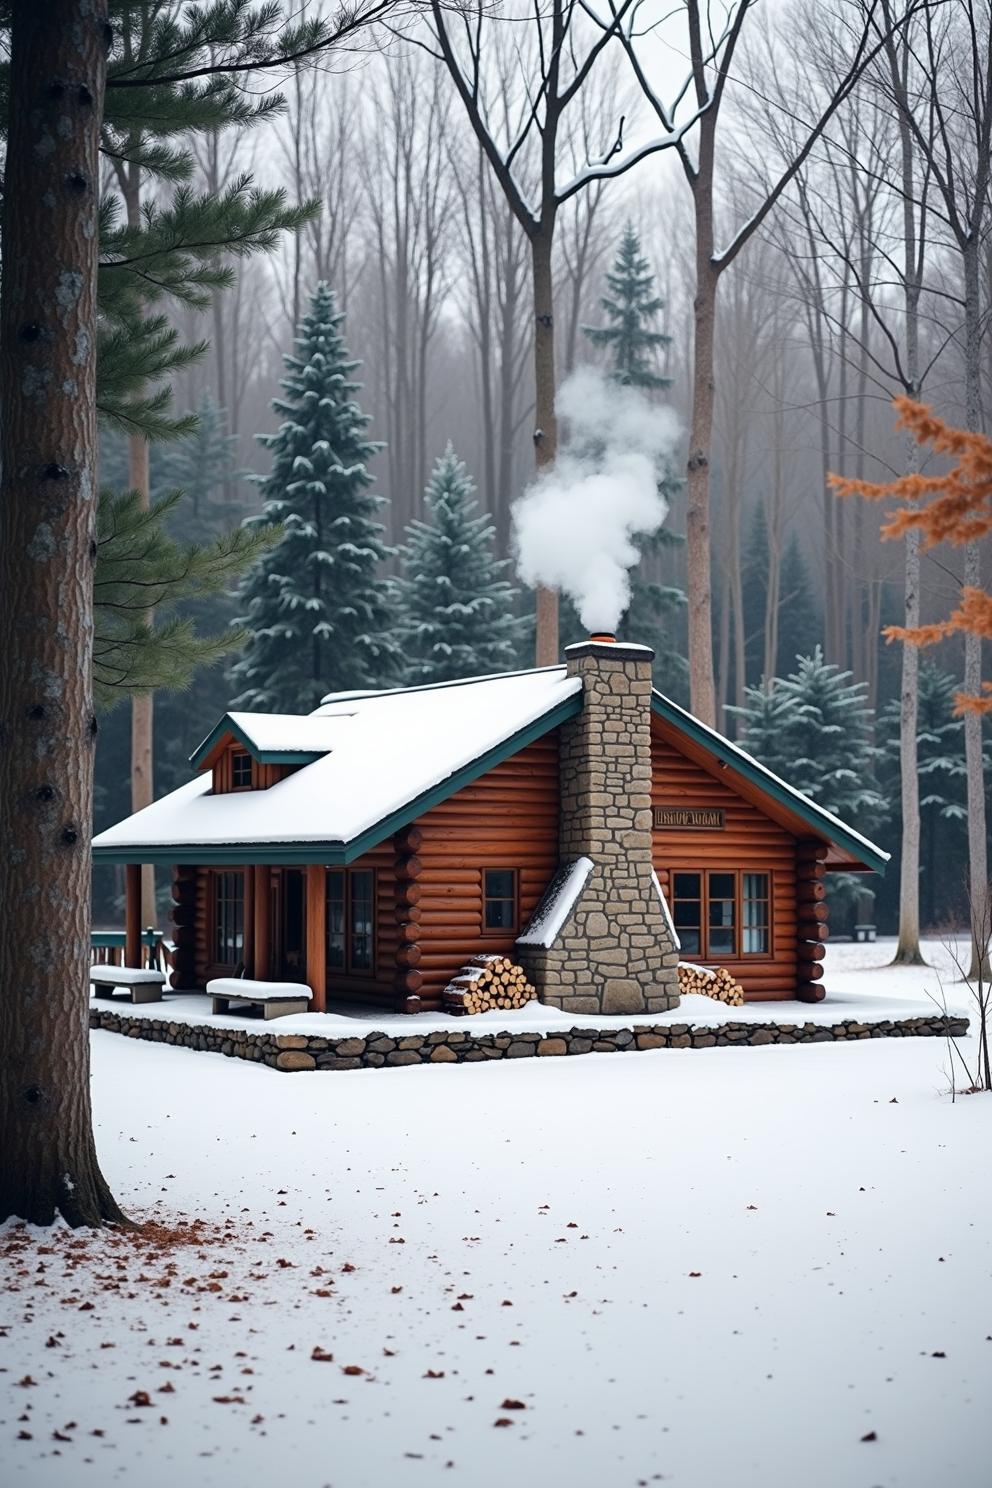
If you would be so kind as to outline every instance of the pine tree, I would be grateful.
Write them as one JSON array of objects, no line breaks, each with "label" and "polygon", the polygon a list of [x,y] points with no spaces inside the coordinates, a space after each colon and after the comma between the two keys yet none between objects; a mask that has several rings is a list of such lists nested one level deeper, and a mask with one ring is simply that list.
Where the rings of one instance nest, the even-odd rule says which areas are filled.
[{"label": "pine tree", "polygon": [[[599,302],[612,324],[602,327],[582,326],[583,332],[592,343],[609,349],[610,377],[618,383],[647,391],[667,389],[672,381],[655,370],[657,355],[672,339],[653,327],[665,301],[655,292],[653,275],[632,223],[627,222],[614,264],[606,279],[609,292]],[[652,646],[656,653],[653,673],[656,684],[668,694],[679,699],[686,690],[687,665],[673,642],[687,598],[678,587],[662,583],[658,575],[662,551],[680,544],[683,540],[662,526],[656,533],[636,538],[642,557],[630,576],[631,602],[617,629],[627,639]],[[561,628],[564,644],[584,638],[584,630],[570,601],[562,599]],[[659,490],[670,506],[682,483],[669,468],[659,480]]]},{"label": "pine tree", "polygon": [[609,293],[601,298],[600,303],[611,324],[602,327],[582,326],[583,332],[594,345],[609,347],[611,354],[611,376],[621,384],[646,389],[663,389],[671,385],[670,379],[657,374],[654,366],[658,351],[667,346],[672,338],[653,328],[653,323],[664,307],[664,302],[655,291],[653,274],[646,258],[642,255],[640,241],[632,223],[627,222],[613,267],[606,277]]},{"label": "pine tree", "polygon": [[162,445],[153,461],[153,488],[180,489],[186,498],[176,516],[176,522],[181,523],[183,535],[195,539],[215,535],[219,524],[231,525],[239,515],[237,504],[224,499],[225,489],[235,476],[237,436],[227,434],[224,412],[207,392],[197,408],[195,426],[185,438]]},{"label": "pine tree", "polygon": [[[877,752],[872,740],[873,711],[866,701],[866,684],[854,682],[851,673],[825,662],[819,645],[810,656],[799,656],[797,670],[786,678],[776,677],[768,688],[747,688],[745,706],[728,709],[743,718],[741,745],[757,759],[811,799],[868,835],[884,823],[889,805],[874,783]],[[855,874],[830,874],[827,892],[834,930],[848,928],[867,913],[875,893]]]},{"label": "pine tree", "polygon": [[407,541],[401,552],[401,576],[394,585],[401,613],[396,635],[403,681],[410,686],[513,669],[523,625],[514,613],[518,592],[504,576],[510,567],[509,560],[498,560],[493,553],[494,528],[487,513],[478,513],[472,480],[450,443],[437,461],[424,495],[426,519],[413,521],[407,529]]},{"label": "pine tree", "polygon": [[764,637],[770,557],[767,523],[764,504],[759,498],[754,507],[742,554],[743,621],[744,628],[746,675],[745,681],[753,685],[762,679]]},{"label": "pine tree", "polygon": [[818,644],[821,633],[821,624],[808,567],[802,553],[797,535],[793,531],[783,556],[780,583],[779,616],[779,630],[776,671],[779,676],[786,675],[800,657],[810,656]]},{"label": "pine tree", "polygon": [[241,593],[241,623],[249,633],[244,652],[230,672],[232,685],[240,690],[235,706],[266,711],[298,712],[313,709],[328,691],[378,687],[392,679],[395,660],[388,584],[377,571],[389,554],[375,515],[384,499],[370,493],[372,480],[366,465],[380,446],[364,437],[369,420],[353,399],[361,386],[350,379],[358,363],[349,359],[342,332],[344,319],[327,284],[317,286],[296,338],[296,355],[285,355],[284,398],[272,402],[284,421],[275,436],[260,436],[260,442],[273,453],[272,473],[261,483],[266,498],[264,515],[250,520],[253,527],[282,526],[281,539],[247,575]]},{"label": "pine tree", "polygon": [[824,661],[821,649],[816,647],[812,655],[799,658],[797,670],[786,678],[775,678],[767,689],[747,689],[745,706],[731,709],[743,719],[742,746],[766,766],[822,806],[868,833],[885,819],[888,805],[874,785],[875,750],[871,737],[873,712],[866,699],[866,685],[852,680],[852,674]]},{"label": "pine tree", "polygon": [[[920,666],[917,741],[921,823],[921,885],[924,923],[931,929],[968,912],[963,880],[958,866],[967,851],[967,783],[963,744],[964,722],[956,711],[956,678],[926,660]],[[892,830],[897,843],[902,830],[898,812],[900,797],[900,708],[898,699],[893,699],[878,713],[879,780],[895,812]],[[986,781],[992,776],[992,740],[987,735],[984,744]],[[885,883],[898,884],[897,876],[889,873]]]}]

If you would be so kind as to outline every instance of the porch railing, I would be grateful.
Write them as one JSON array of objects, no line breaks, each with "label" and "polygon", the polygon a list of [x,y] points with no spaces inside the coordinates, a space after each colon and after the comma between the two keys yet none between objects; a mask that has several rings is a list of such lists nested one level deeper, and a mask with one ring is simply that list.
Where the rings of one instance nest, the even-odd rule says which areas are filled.
[{"label": "porch railing", "polygon": [[[126,939],[125,931],[91,931],[90,964],[124,965]],[[166,939],[162,932],[149,927],[141,933],[142,962],[145,967],[165,972],[169,971],[171,964],[171,954],[174,948],[172,942]]]}]

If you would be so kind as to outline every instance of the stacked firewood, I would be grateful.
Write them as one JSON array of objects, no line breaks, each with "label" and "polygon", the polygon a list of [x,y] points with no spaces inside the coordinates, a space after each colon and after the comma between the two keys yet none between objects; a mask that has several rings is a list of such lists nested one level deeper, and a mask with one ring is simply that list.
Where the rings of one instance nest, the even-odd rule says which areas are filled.
[{"label": "stacked firewood", "polygon": [[523,969],[504,956],[493,954],[480,954],[472,957],[444,989],[442,996],[443,1011],[456,1014],[472,1014],[495,1010],[508,1010],[522,1007],[536,997],[536,989],[528,980]]},{"label": "stacked firewood", "polygon": [[679,989],[682,994],[692,993],[709,997],[728,1005],[741,1006],[744,1002],[743,987],[734,980],[732,973],[724,967],[710,968],[690,963],[680,962],[678,966]]}]

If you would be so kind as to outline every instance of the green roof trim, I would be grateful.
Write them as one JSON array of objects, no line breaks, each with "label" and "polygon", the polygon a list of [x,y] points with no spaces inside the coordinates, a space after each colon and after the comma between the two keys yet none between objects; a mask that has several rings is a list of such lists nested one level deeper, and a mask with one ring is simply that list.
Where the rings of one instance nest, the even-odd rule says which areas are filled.
[{"label": "green roof trim", "polygon": [[198,770],[212,750],[224,735],[231,734],[257,762],[268,764],[304,765],[317,761],[331,751],[293,750],[259,750],[243,729],[232,721],[229,714],[225,714],[189,757],[189,763]]},{"label": "green roof trim", "polygon": [[866,839],[761,765],[733,743],[711,729],[659,692],[652,691],[652,712],[698,744],[714,757],[734,770],[769,797],[805,821],[813,832],[849,853],[851,858],[881,875],[885,873],[890,855]]},{"label": "green roof trim", "polygon": [[237,865],[257,863],[294,865],[312,863],[345,867],[432,808],[581,711],[581,691],[564,700],[537,719],[372,826],[349,842],[205,844],[178,844],[141,848],[93,847],[92,855],[95,862],[216,865]]}]

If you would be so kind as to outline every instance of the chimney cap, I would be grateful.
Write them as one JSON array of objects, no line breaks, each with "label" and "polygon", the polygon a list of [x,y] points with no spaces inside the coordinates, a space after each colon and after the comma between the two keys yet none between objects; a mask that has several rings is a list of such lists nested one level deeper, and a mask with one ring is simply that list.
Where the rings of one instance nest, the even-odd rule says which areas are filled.
[{"label": "chimney cap", "polygon": [[565,648],[565,659],[571,661],[590,655],[615,660],[631,660],[652,661],[655,655],[654,648],[624,641],[617,641],[614,637],[599,633],[591,636],[587,639]]}]

